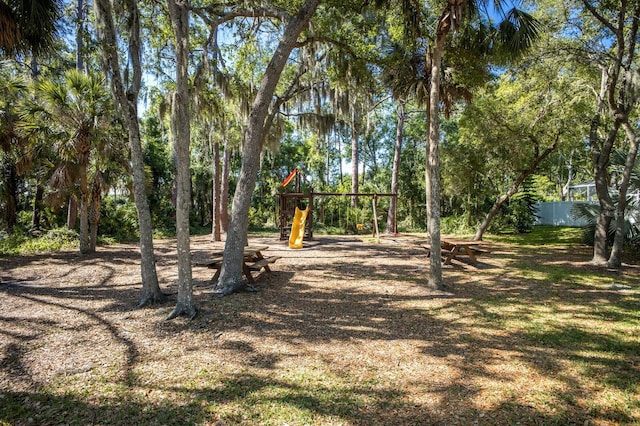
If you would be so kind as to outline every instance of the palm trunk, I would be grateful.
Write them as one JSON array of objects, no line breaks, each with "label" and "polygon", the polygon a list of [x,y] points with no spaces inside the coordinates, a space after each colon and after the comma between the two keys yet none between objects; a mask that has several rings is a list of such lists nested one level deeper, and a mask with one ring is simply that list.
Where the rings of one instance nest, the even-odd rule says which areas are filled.
[{"label": "palm trunk", "polygon": [[40,229],[41,225],[41,219],[42,209],[44,204],[43,200],[45,187],[41,184],[37,182],[33,205],[31,226],[32,230]]},{"label": "palm trunk", "polygon": [[18,178],[15,165],[13,162],[8,160],[8,156],[4,160],[0,165],[5,188],[2,192],[5,204],[3,214],[7,228],[8,233],[12,234],[17,223],[17,219],[18,197],[17,193],[18,189]]},{"label": "palm trunk", "polygon": [[93,182],[91,192],[91,199],[89,212],[90,224],[90,252],[96,252],[97,241],[98,227],[100,219],[100,212],[102,197],[102,188],[99,180],[100,176],[96,176]]},{"label": "palm trunk", "polygon": [[116,36],[110,4],[109,0],[94,0],[94,7],[98,31],[102,40],[103,58],[105,73],[111,76],[112,90],[127,123],[131,156],[134,197],[138,217],[140,240],[142,288],[138,306],[142,307],[148,303],[160,303],[166,298],[160,289],[155,266],[152,221],[145,186],[146,178],[144,168],[144,158],[140,136],[137,106],[138,96],[141,83],[141,63],[139,13],[135,2],[128,2],[130,18],[129,35],[129,54],[133,67],[133,81],[131,86],[126,92],[122,82],[116,46]]},{"label": "palm trunk", "polygon": [[76,198],[74,195],[70,195],[68,200],[67,207],[67,216],[66,225],[67,229],[71,230],[75,229],[77,221],[78,213],[78,203]]},{"label": "palm trunk", "polygon": [[[91,253],[89,230],[89,218],[88,211],[89,213],[90,194],[88,186],[87,165],[85,161],[81,161],[79,174],[80,190],[79,215],[80,217],[80,254],[86,254]],[[80,153],[80,157],[88,157],[88,151],[86,154]]]},{"label": "palm trunk", "polygon": [[428,282],[428,286],[433,289],[443,290],[445,286],[442,275],[440,216],[439,151],[439,99],[441,66],[446,37],[449,30],[438,31],[431,53],[430,61],[431,65],[431,84],[429,98],[429,114],[426,164],[427,219],[431,246],[430,271]]},{"label": "palm trunk", "polygon": [[[404,109],[405,101],[401,100],[398,104],[397,111],[397,116],[396,137],[392,172],[391,193],[396,194],[398,193],[398,183],[400,163],[401,154],[403,142],[403,132],[406,115]],[[397,216],[397,197],[391,197],[387,218],[386,233],[391,234],[397,232]]]},{"label": "palm trunk", "polygon": [[428,95],[428,108],[427,121],[428,133],[426,163],[426,171],[427,215],[428,227],[431,243],[431,256],[428,286],[433,289],[444,290],[445,286],[442,277],[441,244],[440,237],[440,201],[439,132],[440,82],[442,62],[446,38],[451,29],[456,29],[461,21],[466,0],[449,0],[439,19],[432,48],[427,49],[427,68],[430,73],[431,80]]},{"label": "palm trunk", "polygon": [[296,15],[290,19],[286,26],[281,39],[266,69],[251,109],[243,147],[242,164],[239,179],[237,184],[232,206],[232,215],[225,245],[225,251],[221,275],[216,287],[222,295],[229,294],[243,289],[245,285],[242,279],[242,271],[243,251],[248,223],[248,215],[252,194],[254,190],[260,163],[260,156],[264,139],[268,130],[264,125],[275,89],[291,52],[295,46],[299,33],[306,27],[318,6],[321,0],[306,0]]}]

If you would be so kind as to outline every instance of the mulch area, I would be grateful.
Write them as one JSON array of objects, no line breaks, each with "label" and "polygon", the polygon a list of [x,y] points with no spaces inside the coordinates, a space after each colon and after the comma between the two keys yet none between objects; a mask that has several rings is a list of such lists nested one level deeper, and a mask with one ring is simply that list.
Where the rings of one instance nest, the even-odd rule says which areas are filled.
[{"label": "mulch area", "polygon": [[[533,348],[490,321],[485,298],[513,301],[519,297],[529,303],[577,294],[577,289],[542,288],[540,282],[517,275],[512,262],[575,263],[575,269],[584,268],[589,253],[551,249],[536,254],[515,251],[497,243],[477,267],[458,262],[444,270],[447,292],[427,289],[428,263],[419,236],[384,237],[380,243],[356,236],[320,237],[296,251],[274,237],[249,238],[252,245],[269,245],[266,254],[283,257],[257,283],[258,292],[215,298],[210,280],[213,270],[193,268],[194,297],[199,313],[194,320],[163,321],[175,304],[177,269],[174,241],[156,241],[157,269],[162,289],[171,297],[165,305],[136,309],[140,287],[139,253],[135,244],[100,247],[94,255],[82,256],[72,251],[0,259],[0,394],[27,395],[64,385],[66,392],[87,396],[84,403],[95,406],[123,393],[155,406],[171,401],[179,406],[198,396],[190,387],[202,389],[203,365],[220,377],[232,378],[239,384],[249,376],[255,381],[292,380],[286,372],[317,371],[318,392],[334,383],[347,399],[357,395],[358,412],[344,413],[329,400],[317,414],[319,423],[346,424],[503,424],[518,421],[531,424],[562,419],[581,424],[608,424],[577,401],[538,401],[539,395],[574,395],[569,388],[574,385],[591,392],[575,372],[562,372],[563,361]],[[224,246],[200,235],[192,240],[193,261],[205,260],[208,252]],[[606,292],[581,295],[584,306],[596,299],[614,300],[622,295]],[[212,413],[211,424],[241,423],[217,414]],[[639,267],[630,265],[620,274],[640,276]],[[555,402],[563,407],[559,415]]]}]

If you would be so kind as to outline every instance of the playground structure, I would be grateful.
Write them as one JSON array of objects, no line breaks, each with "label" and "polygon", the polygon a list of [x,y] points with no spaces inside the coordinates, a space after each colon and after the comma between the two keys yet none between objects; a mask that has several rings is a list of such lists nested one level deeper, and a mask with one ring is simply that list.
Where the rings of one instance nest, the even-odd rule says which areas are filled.
[{"label": "playground structure", "polygon": [[[279,213],[280,240],[290,240],[290,246],[293,239],[302,243],[302,239],[313,240],[313,214],[314,198],[321,197],[372,197],[372,204],[374,220],[374,235],[378,238],[377,203],[379,197],[391,197],[396,198],[394,205],[397,209],[397,194],[391,193],[344,193],[322,192],[314,192],[313,187],[306,193],[301,192],[300,174],[295,168],[281,186],[286,187],[295,177],[294,192],[288,193],[284,192],[280,194],[280,215]],[[308,210],[303,222],[296,223],[296,214],[297,210],[305,210],[304,204]],[[393,224],[393,232],[397,234],[397,214],[394,214],[395,220]]]}]

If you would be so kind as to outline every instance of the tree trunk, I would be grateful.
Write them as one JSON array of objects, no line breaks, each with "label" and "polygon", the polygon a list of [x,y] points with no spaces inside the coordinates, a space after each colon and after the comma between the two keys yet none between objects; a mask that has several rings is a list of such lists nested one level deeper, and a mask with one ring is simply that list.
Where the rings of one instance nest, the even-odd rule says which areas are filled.
[{"label": "tree trunk", "polygon": [[[618,28],[613,33],[613,50],[610,55],[611,61],[609,67],[601,66],[601,85],[595,113],[591,123],[589,142],[593,157],[595,185],[600,205],[600,212],[597,219],[594,241],[594,253],[591,263],[598,266],[614,265],[618,262],[621,250],[608,256],[607,251],[608,230],[615,214],[615,208],[609,193],[609,169],[610,156],[617,138],[618,129],[627,122],[630,114],[638,100],[632,89],[633,81],[632,73],[639,27],[640,3],[624,3],[617,11],[618,15],[611,20],[597,12],[587,0],[582,0],[585,7],[603,27]],[[614,121],[605,141],[601,144],[597,132],[600,125],[600,117],[604,110],[605,99]],[[630,22],[622,27],[620,22]]]},{"label": "tree trunk", "polygon": [[[625,162],[622,181],[619,189],[617,213],[614,241],[607,263],[609,267],[620,267],[624,243],[625,214],[627,202],[626,197],[631,176],[638,150],[638,143],[635,130],[629,123],[629,116],[636,106],[640,97],[636,93],[638,84],[634,82],[636,71],[633,65],[635,61],[637,40],[640,22],[640,4],[636,2],[627,5],[634,8],[628,13],[631,20],[628,30],[626,43],[624,43],[624,33],[619,33],[617,47],[619,51],[616,64],[618,68],[614,68],[614,83],[620,75],[619,71],[623,72],[620,87],[617,93],[617,102],[613,102],[614,87],[609,88],[609,106],[612,111],[616,121],[620,120],[630,145]],[[625,10],[621,8],[619,14],[620,22],[625,16]]]},{"label": "tree trunk", "polygon": [[[609,84],[609,75],[606,67],[601,67],[601,73],[600,90],[596,100],[596,109],[590,124],[589,143],[592,155],[594,179],[597,194],[600,206],[600,212],[597,218],[594,236],[594,248],[591,263],[597,265],[604,265],[607,260],[607,231],[610,219],[607,220],[607,210],[612,211],[608,190],[608,174],[607,169],[609,161],[608,154],[603,153],[598,132],[601,124],[601,117],[604,112],[605,106],[605,99]],[[614,126],[618,123],[615,121]],[[611,209],[607,208],[609,205]]]},{"label": "tree trunk", "polygon": [[226,233],[228,231],[229,221],[229,211],[228,207],[230,167],[231,159],[231,151],[229,142],[227,140],[224,145],[223,163],[222,168],[221,184],[220,207],[220,224],[222,231]]},{"label": "tree trunk", "polygon": [[[212,141],[213,149],[213,161],[212,168],[213,180],[212,203],[212,241],[221,241],[221,222],[220,218],[221,212],[221,190],[220,149],[218,141]],[[212,128],[209,135],[211,135]]]},{"label": "tree trunk", "polygon": [[85,17],[84,10],[84,0],[77,0],[76,5],[76,35],[75,39],[76,45],[76,69],[80,72],[84,72],[84,45],[83,41],[84,31],[84,21]]},{"label": "tree trunk", "polygon": [[[351,191],[356,195],[359,191],[359,146],[358,142],[359,136],[357,126],[357,117],[355,102],[352,106],[351,129],[351,145],[352,155],[351,159],[352,179]],[[358,205],[358,197],[354,196],[351,199],[351,207],[355,209]]]},{"label": "tree trunk", "polygon": [[98,227],[100,219],[100,212],[102,197],[102,190],[100,182],[100,176],[96,176],[93,182],[91,192],[91,199],[89,212],[90,224],[90,252],[96,252],[97,241]]},{"label": "tree trunk", "polygon": [[174,142],[177,165],[176,176],[176,227],[178,266],[178,291],[176,307],[168,316],[167,321],[183,314],[192,320],[197,312],[193,299],[189,222],[191,177],[190,172],[190,136],[188,72],[189,37],[189,10],[187,1],[167,0],[170,15],[176,43],[176,89],[172,97],[171,128]]},{"label": "tree trunk", "polygon": [[[397,109],[397,116],[396,137],[392,172],[391,193],[396,194],[398,193],[398,183],[400,163],[401,154],[403,142],[403,131],[406,118],[405,109],[405,100],[400,100]],[[392,234],[397,232],[397,216],[397,197],[391,197],[387,218],[386,233]]]},{"label": "tree trunk", "polygon": [[287,23],[281,39],[266,69],[251,109],[243,147],[241,171],[233,200],[231,218],[225,245],[225,251],[221,275],[216,286],[221,295],[225,295],[242,290],[245,286],[242,277],[242,270],[243,252],[248,223],[248,214],[252,195],[255,185],[260,164],[260,156],[264,139],[268,130],[264,125],[275,89],[291,52],[295,46],[299,34],[306,26],[318,7],[320,0],[306,0],[296,15]]},{"label": "tree trunk", "polygon": [[8,233],[12,234],[17,223],[17,219],[18,197],[17,193],[18,189],[18,176],[14,162],[9,159],[9,157],[5,157],[0,159],[0,160],[4,160],[0,165],[3,176],[2,177],[5,182],[4,186],[3,197],[5,202],[5,206],[3,214],[7,228]]},{"label": "tree trunk", "polygon": [[340,136],[336,136],[338,143],[338,155],[337,153],[339,168],[339,180],[341,186],[343,183],[343,173],[344,173],[341,158],[342,160],[342,139]]},{"label": "tree trunk", "polygon": [[[80,254],[86,254],[91,253],[89,230],[89,214],[90,194],[88,184],[88,174],[86,161],[81,161],[79,166],[80,198],[79,205],[80,227]],[[88,158],[88,152],[84,153],[80,153],[80,157]]]},{"label": "tree trunk", "polygon": [[431,53],[430,64],[431,82],[428,107],[429,113],[426,165],[427,220],[431,246],[430,269],[428,286],[433,289],[444,290],[445,286],[442,276],[440,216],[439,152],[439,99],[441,66],[446,37],[449,30],[443,30],[439,28]]},{"label": "tree trunk", "polygon": [[625,214],[627,203],[626,198],[633,169],[636,160],[638,149],[638,139],[633,128],[626,121],[623,126],[630,144],[625,163],[625,165],[619,190],[617,210],[616,213],[616,222],[614,242],[612,248],[608,261],[608,267],[620,267],[622,263],[621,257],[623,252],[625,232]]},{"label": "tree trunk", "polygon": [[100,35],[105,73],[111,77],[111,85],[113,93],[127,124],[131,156],[134,197],[138,217],[140,240],[142,288],[138,306],[142,307],[148,303],[154,304],[164,301],[165,296],[160,289],[156,271],[153,242],[153,226],[145,186],[146,179],[144,167],[144,160],[139,127],[137,105],[142,73],[141,61],[139,13],[136,2],[128,2],[130,19],[129,24],[129,56],[132,62],[133,74],[132,84],[126,92],[122,81],[116,45],[116,34],[109,0],[94,0],[94,7],[97,23],[97,28]]},{"label": "tree trunk", "polygon": [[572,183],[575,176],[573,165],[573,160],[574,152],[572,149],[569,159],[567,167],[567,177],[566,181],[561,190],[561,201],[567,201],[567,197],[569,196],[570,187]]},{"label": "tree trunk", "polygon": [[68,200],[67,207],[67,216],[66,225],[67,229],[71,230],[75,229],[77,221],[78,211],[78,203],[75,195],[70,195]]},{"label": "tree trunk", "polygon": [[599,124],[599,115],[592,120],[592,129],[590,139],[596,138],[591,146],[594,160],[594,169],[595,185],[600,207],[600,211],[597,218],[594,239],[594,248],[593,257],[591,263],[595,265],[604,266],[607,264],[609,255],[608,250],[608,232],[611,221],[615,214],[615,207],[609,192],[609,174],[608,170],[610,154],[620,125],[620,121],[616,119],[613,126],[610,130],[607,139],[601,147],[598,141],[597,131],[598,124],[594,124],[595,120]]},{"label": "tree trunk", "polygon": [[[482,240],[484,233],[493,219],[499,211],[501,206],[517,192],[520,186],[525,179],[536,171],[541,162],[545,159],[556,149],[558,140],[560,135],[556,135],[556,141],[542,153],[535,156],[530,166],[517,177],[509,190],[504,194],[498,198],[481,224],[477,230],[473,240],[478,241]],[[538,144],[536,143],[535,151],[538,152]]]},{"label": "tree trunk", "polygon": [[37,230],[41,228],[41,219],[42,209],[44,205],[43,199],[45,187],[41,184],[37,182],[34,198],[32,214],[31,229],[33,230]]}]

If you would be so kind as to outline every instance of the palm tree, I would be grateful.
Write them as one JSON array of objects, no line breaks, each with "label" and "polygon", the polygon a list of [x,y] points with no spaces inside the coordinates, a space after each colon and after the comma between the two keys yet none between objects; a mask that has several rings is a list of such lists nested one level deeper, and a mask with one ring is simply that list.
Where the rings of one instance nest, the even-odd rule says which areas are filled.
[{"label": "palm tree", "polygon": [[[89,168],[90,195],[89,210],[90,252],[94,252],[96,247],[98,226],[100,219],[102,200],[102,195],[125,175],[131,175],[130,157],[127,149],[124,125],[118,120],[113,120],[110,124],[105,121],[104,125],[96,135],[93,145]],[[111,111],[108,111],[108,118],[112,117]]]},{"label": "palm tree", "polygon": [[[68,188],[77,183],[80,203],[80,252],[85,254],[96,250],[91,244],[89,232],[89,211],[91,199],[91,183],[89,168],[99,142],[103,143],[105,134],[112,123],[105,119],[112,113],[111,100],[102,80],[94,75],[86,75],[76,70],[70,70],[65,73],[63,82],[45,81],[38,85],[39,105],[33,105],[28,114],[30,122],[48,125],[47,132],[56,136],[56,148],[62,160],[58,166],[53,178],[60,186]],[[34,128],[39,124],[32,124]],[[97,178],[98,174],[92,174]]]},{"label": "palm tree", "polygon": [[10,234],[17,221],[17,173],[14,160],[17,160],[16,149],[21,139],[17,131],[16,123],[18,119],[17,109],[26,90],[27,86],[23,80],[14,76],[7,72],[0,72],[0,91],[3,95],[0,99],[0,203],[3,213],[3,219]]},{"label": "palm tree", "polygon": [[0,50],[7,56],[15,53],[29,51],[36,55],[49,48],[53,42],[56,29],[56,23],[60,15],[60,8],[57,0],[0,0]]},{"label": "palm tree", "polygon": [[[424,86],[428,83],[418,69],[419,59],[414,45],[410,48],[400,43],[393,43],[390,47],[383,60],[383,72],[382,77],[384,85],[391,91],[392,98],[396,104],[396,135],[392,168],[391,193],[397,194],[399,189],[399,182],[400,162],[403,144],[405,123],[408,115],[406,109],[407,103],[412,96],[417,97],[418,101],[423,100]],[[391,197],[387,218],[386,233],[391,234],[397,232],[397,197]],[[412,65],[406,67],[407,62]]]},{"label": "palm tree", "polygon": [[[470,100],[472,87],[488,77],[487,66],[489,60],[503,62],[513,59],[530,47],[537,36],[539,27],[537,21],[526,13],[516,8],[505,10],[503,1],[473,0],[446,0],[441,13],[434,18],[419,9],[417,3],[401,1],[398,6],[392,0],[386,5],[396,5],[402,10],[405,28],[404,43],[412,49],[394,46],[390,54],[391,64],[395,62],[393,56],[404,58],[404,70],[394,70],[386,76],[387,83],[395,94],[415,96],[417,101],[426,105],[427,139],[426,176],[428,227],[432,250],[429,279],[429,286],[436,289],[443,289],[440,236],[439,123],[441,107],[447,115],[455,102],[461,99]],[[503,18],[496,26],[487,13],[490,6],[495,8],[497,15]],[[457,84],[449,84],[452,73],[456,76]],[[435,24],[435,32],[429,35],[429,24]],[[453,32],[459,33],[455,39],[448,36]],[[421,47],[421,40],[426,40],[426,47]],[[423,52],[423,61],[417,54]]]},{"label": "palm tree", "polygon": [[466,28],[491,36],[495,42],[494,51],[502,58],[512,58],[520,54],[530,47],[538,35],[538,23],[532,16],[516,8],[504,12],[502,1],[491,2],[504,19],[496,27],[492,26],[492,21],[480,11],[487,11],[489,2],[485,0],[447,0],[446,4],[438,18],[435,34],[431,40],[426,53],[427,72],[430,79],[430,86],[428,96],[427,125],[428,123],[426,178],[428,226],[432,250],[429,280],[429,287],[437,289],[445,289],[442,275],[440,229],[439,138],[440,140],[439,124],[441,81],[443,73],[442,65],[448,36],[452,31],[457,32],[465,21],[469,22],[473,21],[474,25]]}]

